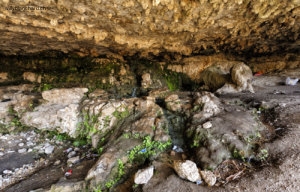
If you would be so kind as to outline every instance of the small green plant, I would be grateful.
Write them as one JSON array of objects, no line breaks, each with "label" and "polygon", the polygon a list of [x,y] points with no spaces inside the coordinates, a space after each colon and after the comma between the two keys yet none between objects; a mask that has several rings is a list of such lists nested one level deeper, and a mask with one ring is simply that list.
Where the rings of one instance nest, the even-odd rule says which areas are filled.
[{"label": "small green plant", "polygon": [[103,150],[103,147],[99,147],[97,151],[98,154],[102,154]]},{"label": "small green plant", "polygon": [[92,190],[94,191],[92,192],[102,192],[101,187],[102,186],[98,186]]},{"label": "small green plant", "polygon": [[125,173],[124,169],[124,165],[122,161],[123,160],[118,159],[117,161],[118,165],[118,170],[116,178],[108,181],[108,182],[105,183],[105,187],[109,189],[115,185],[122,177]]},{"label": "small green plant", "polygon": [[128,133],[124,133],[123,136],[124,138],[129,139],[130,138],[130,134]]},{"label": "small green plant", "polygon": [[152,125],[154,126],[151,127],[154,132],[156,130],[156,126]]},{"label": "small green plant", "polygon": [[9,115],[13,118],[12,119],[9,124],[10,125],[6,125],[2,127],[4,128],[5,126],[5,129],[16,132],[24,130],[28,128],[28,127],[22,124],[20,120],[20,118],[17,111],[16,111],[12,105],[10,107],[9,105],[8,111]]},{"label": "small green plant", "polygon": [[140,138],[140,134],[139,133],[135,133],[134,135],[133,133],[133,138],[138,139]]},{"label": "small green plant", "polygon": [[257,155],[260,160],[263,161],[267,160],[268,156],[269,156],[268,151],[267,149],[262,149],[258,152],[260,153]]},{"label": "small green plant", "polygon": [[129,116],[130,114],[129,110],[127,109],[129,108],[124,108],[124,110],[120,110],[120,108],[116,110],[115,110],[112,115],[114,116],[119,120],[123,119]]},{"label": "small green plant", "polygon": [[98,122],[98,116],[96,115],[91,115],[91,116],[86,112],[84,112],[83,115],[83,122],[79,124],[77,130],[79,134],[79,138],[82,139],[84,138],[88,140],[91,140],[91,136],[98,132],[96,126]]},{"label": "small green plant", "polygon": [[161,152],[163,151],[171,145],[171,141],[164,142],[154,141],[152,140],[150,136],[146,136],[143,140],[143,143],[140,145],[135,146],[132,150],[129,151],[128,156],[129,162],[131,163],[135,161],[144,161],[148,158],[155,155],[159,152]]},{"label": "small green plant", "polygon": [[81,140],[79,137],[77,140],[76,138],[73,142],[73,146],[76,147],[78,147],[83,146],[88,144],[88,141],[85,139],[81,138]]},{"label": "small green plant", "polygon": [[67,135],[69,134],[64,133],[60,133],[56,130],[52,130],[54,131],[46,131],[46,136],[49,138],[53,138],[59,141],[62,141],[71,140],[70,136]]},{"label": "small green plant", "polygon": [[191,145],[191,148],[199,147],[201,145],[205,145],[207,141],[208,137],[209,134],[208,134],[206,130],[201,131],[200,133],[196,133],[193,138]]},{"label": "small green plant", "polygon": [[43,84],[42,84],[40,88],[42,92],[43,91],[46,91],[51,89],[54,87],[50,84],[45,83]]},{"label": "small green plant", "polygon": [[245,152],[243,150],[239,150],[235,148],[232,153],[233,158],[237,159],[241,159],[241,160],[245,161]]}]

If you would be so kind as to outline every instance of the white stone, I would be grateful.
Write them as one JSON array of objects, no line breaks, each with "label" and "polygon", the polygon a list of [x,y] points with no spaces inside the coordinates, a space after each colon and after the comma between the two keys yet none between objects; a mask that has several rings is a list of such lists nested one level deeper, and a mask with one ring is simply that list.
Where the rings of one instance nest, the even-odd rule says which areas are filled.
[{"label": "white stone", "polygon": [[292,85],[292,86],[296,85],[299,80],[298,78],[293,79],[289,77],[287,77],[285,81],[285,84],[288,85]]},{"label": "white stone", "polygon": [[34,143],[29,141],[29,142],[26,143],[27,146],[33,146],[34,144]]},{"label": "white stone", "polygon": [[76,156],[76,151],[72,151],[68,154],[68,158],[72,158],[72,157]]},{"label": "white stone", "polygon": [[24,143],[19,143],[18,146],[20,147],[24,146]]},{"label": "white stone", "polygon": [[207,122],[202,125],[204,127],[202,128],[208,129],[212,127],[212,123],[209,121]]},{"label": "white stone", "polygon": [[81,157],[77,156],[75,157],[70,158],[67,160],[67,164],[74,164],[78,162],[79,162],[80,158]]},{"label": "white stone", "polygon": [[61,104],[56,104],[46,103],[48,104],[43,104],[37,107],[36,107],[34,111],[29,111],[24,114],[21,119],[22,123],[26,125],[35,127],[39,129],[56,130],[58,126],[61,133],[66,133],[70,135],[71,136],[75,137],[77,126],[79,122],[79,104],[71,104],[67,105]]},{"label": "white stone", "polygon": [[45,147],[45,153],[48,154],[52,154],[54,150],[55,146],[49,145]]},{"label": "white stone", "polygon": [[21,148],[23,149],[18,149],[18,153],[23,153],[27,152],[27,149],[25,148]]},{"label": "white stone", "polygon": [[4,152],[0,152],[0,157],[3,156],[4,156]]},{"label": "white stone", "polygon": [[12,174],[12,171],[10,170],[5,170],[4,169],[3,174]]},{"label": "white stone", "polygon": [[152,178],[154,171],[154,166],[151,166],[145,169],[138,170],[138,171],[135,175],[134,180],[135,184],[144,184],[148,183],[148,181]]}]

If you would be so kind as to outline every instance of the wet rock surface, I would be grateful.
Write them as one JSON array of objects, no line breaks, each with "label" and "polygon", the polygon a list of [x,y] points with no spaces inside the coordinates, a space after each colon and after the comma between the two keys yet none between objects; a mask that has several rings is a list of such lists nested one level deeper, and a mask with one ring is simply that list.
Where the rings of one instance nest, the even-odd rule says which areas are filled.
[{"label": "wet rock surface", "polygon": [[[97,89],[84,95],[86,88],[52,89],[57,97],[69,93],[66,99],[51,99],[44,95],[51,92],[34,93],[33,88],[28,85],[13,87],[1,87],[3,104],[9,101],[9,105],[3,105],[5,110],[2,114],[0,144],[0,176],[1,191],[27,191],[37,189],[44,191],[79,191],[85,187],[91,190],[162,191],[178,190],[187,191],[214,191],[249,190],[242,187],[250,185],[257,190],[283,190],[285,183],[292,183],[289,188],[296,191],[298,179],[297,166],[299,144],[298,140],[299,132],[299,84],[288,86],[284,83],[287,76],[299,77],[299,70],[286,70],[276,74],[265,74],[253,77],[253,86],[256,93],[242,92],[216,95],[210,92],[170,91],[166,89],[152,89],[146,97],[114,97],[111,92]],[[45,117],[45,113],[38,110],[44,106],[51,106],[69,104],[77,103],[78,107],[70,111],[79,114],[75,120],[79,122],[74,130],[78,137],[72,138],[73,132],[49,126],[46,130],[24,124],[19,121],[26,119],[26,115],[35,112],[39,118]],[[184,162],[194,162],[192,168],[196,176],[190,176],[191,171],[185,172]],[[144,178],[135,185],[134,176],[139,170],[145,170],[138,173]],[[17,100],[17,95],[33,95],[32,99]],[[30,108],[24,107],[25,111],[17,111],[21,101]],[[265,174],[272,180],[273,184],[265,179]],[[265,183],[258,185],[258,179],[263,179]],[[28,105],[34,100],[39,100],[32,106]],[[288,177],[285,181],[280,180],[281,176]],[[77,90],[81,90],[80,96],[77,95]],[[174,171],[174,166],[181,170]],[[147,167],[152,171],[145,171]],[[47,97],[47,101],[42,101]]]}]

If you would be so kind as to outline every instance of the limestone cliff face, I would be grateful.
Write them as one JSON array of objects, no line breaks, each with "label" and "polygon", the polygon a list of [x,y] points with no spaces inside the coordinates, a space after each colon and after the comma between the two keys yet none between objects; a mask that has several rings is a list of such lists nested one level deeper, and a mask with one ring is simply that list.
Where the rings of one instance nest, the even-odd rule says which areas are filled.
[{"label": "limestone cliff face", "polygon": [[143,57],[160,56],[167,54],[175,59],[182,56],[205,54],[227,51],[240,54],[246,53],[257,54],[280,52],[293,52],[299,49],[300,42],[299,38],[300,26],[300,0],[259,0],[255,1],[247,0],[109,0],[79,0],[75,1],[69,0],[23,0],[19,1],[9,0],[1,0],[0,5],[1,10],[0,15],[0,53],[6,55],[25,55],[42,51],[57,50],[66,53],[78,54],[82,56],[119,55],[138,55]]}]

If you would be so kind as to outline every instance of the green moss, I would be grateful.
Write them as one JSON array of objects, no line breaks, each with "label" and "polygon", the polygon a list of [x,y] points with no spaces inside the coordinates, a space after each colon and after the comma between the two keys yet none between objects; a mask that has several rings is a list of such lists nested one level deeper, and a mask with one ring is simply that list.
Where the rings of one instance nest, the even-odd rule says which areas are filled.
[{"label": "green moss", "polygon": [[129,116],[130,114],[129,109],[128,111],[128,107],[127,109],[126,107],[122,109],[121,107],[119,108],[118,109],[114,111],[112,115],[114,116],[119,120],[123,119]]},{"label": "green moss", "polygon": [[169,90],[171,91],[175,91],[180,89],[181,87],[181,78],[179,73],[167,71],[164,76]]}]

